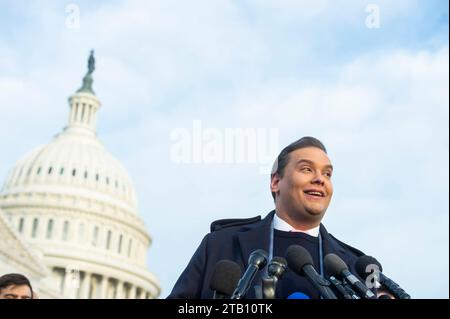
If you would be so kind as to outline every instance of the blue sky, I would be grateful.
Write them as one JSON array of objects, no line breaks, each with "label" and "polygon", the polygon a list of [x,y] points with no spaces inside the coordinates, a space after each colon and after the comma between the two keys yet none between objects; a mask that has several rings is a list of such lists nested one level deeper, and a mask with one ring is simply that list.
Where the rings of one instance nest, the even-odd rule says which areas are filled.
[{"label": "blue sky", "polygon": [[[335,168],[334,180],[335,194],[324,221],[329,231],[339,238],[378,258],[387,273],[416,298],[448,298],[448,155],[448,3],[444,1],[296,1],[292,0],[244,1],[60,1],[0,1],[0,110],[1,114],[0,137],[0,180],[4,180],[9,169],[31,148],[47,142],[66,125],[68,114],[67,98],[80,86],[89,50],[96,50],[97,66],[94,76],[94,89],[103,103],[97,121],[98,135],[107,147],[127,168],[135,184],[139,202],[139,212],[153,238],[148,259],[148,267],[161,281],[163,298],[167,295],[214,219],[265,215],[273,208],[267,174],[261,174],[258,163],[175,163],[170,156],[173,145],[171,134],[180,127],[191,132],[195,121],[223,133],[226,128],[278,129],[278,148],[272,157],[284,146],[304,135],[316,136],[326,144]],[[370,29],[365,25],[367,4],[378,5],[381,27]],[[75,4],[80,10],[79,28],[68,27],[66,7]],[[427,271],[429,280],[422,280],[420,274]]]}]

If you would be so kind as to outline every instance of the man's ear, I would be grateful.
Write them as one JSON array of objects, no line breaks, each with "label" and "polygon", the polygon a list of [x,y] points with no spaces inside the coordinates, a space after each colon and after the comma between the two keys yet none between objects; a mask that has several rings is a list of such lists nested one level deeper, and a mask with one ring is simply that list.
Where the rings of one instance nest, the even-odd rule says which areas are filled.
[{"label": "man's ear", "polygon": [[279,191],[279,185],[280,177],[278,173],[275,173],[271,175],[271,182],[270,184],[271,192],[276,193],[280,192]]}]

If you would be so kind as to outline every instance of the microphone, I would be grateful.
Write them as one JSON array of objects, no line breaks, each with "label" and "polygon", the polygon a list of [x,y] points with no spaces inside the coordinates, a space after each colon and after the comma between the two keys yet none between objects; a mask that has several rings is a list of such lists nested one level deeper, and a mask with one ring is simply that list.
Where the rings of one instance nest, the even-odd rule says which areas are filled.
[{"label": "microphone", "polygon": [[232,261],[228,260],[221,260],[216,263],[213,274],[211,278],[210,285],[210,289],[214,291],[213,299],[229,299],[237,285],[238,281],[241,276],[241,269],[238,264]]},{"label": "microphone", "polygon": [[256,273],[266,265],[268,257],[268,255],[263,249],[259,249],[252,252],[249,257],[248,262],[248,266],[244,274],[239,281],[236,288],[232,294],[231,299],[241,299],[245,295],[249,288],[256,275]]},{"label": "microphone", "polygon": [[301,292],[295,292],[293,293],[286,298],[288,299],[309,299],[311,298],[307,295]]},{"label": "microphone", "polygon": [[313,265],[313,261],[311,256],[309,252],[303,247],[299,245],[292,245],[287,248],[286,254],[286,259],[290,268],[296,273],[301,276],[304,275],[310,282],[319,292],[322,297],[326,299],[337,299],[336,295],[333,292],[330,287],[330,282],[318,274]]},{"label": "microphone", "polygon": [[357,272],[360,276],[366,280],[369,275],[370,275],[368,267],[369,265],[375,267],[374,271],[375,285],[380,284],[388,290],[395,297],[399,299],[411,299],[411,296],[404,291],[399,285],[389,278],[382,273],[382,265],[373,257],[364,255],[359,257],[355,264],[355,268]]},{"label": "microphone", "polygon": [[263,278],[262,279],[262,283],[263,299],[273,299],[275,298],[277,282],[280,280],[287,268],[287,262],[284,258],[280,257],[274,257],[270,262],[268,266],[268,276]]},{"label": "microphone", "polygon": [[331,276],[330,275],[329,280],[343,296],[345,300],[346,299],[360,299],[351,288],[346,285],[345,283],[340,281],[333,276]]},{"label": "microphone", "polygon": [[351,295],[352,299],[361,299],[359,295],[352,289],[350,284],[345,280],[343,280],[342,283],[345,290]]},{"label": "microphone", "polygon": [[357,291],[361,293],[364,298],[369,299],[374,298],[375,296],[372,291],[367,288],[358,278],[351,273],[345,263],[340,257],[335,254],[329,253],[331,254],[326,255],[324,261],[324,265],[327,273],[333,276],[340,276],[348,281],[355,287]]}]

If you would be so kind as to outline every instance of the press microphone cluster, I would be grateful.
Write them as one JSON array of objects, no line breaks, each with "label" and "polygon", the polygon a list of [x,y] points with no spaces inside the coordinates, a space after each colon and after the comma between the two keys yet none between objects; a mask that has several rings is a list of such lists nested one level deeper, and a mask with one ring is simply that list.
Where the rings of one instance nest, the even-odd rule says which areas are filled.
[{"label": "press microphone cluster", "polygon": [[[267,265],[267,275],[262,278],[262,298],[267,299],[275,299],[277,284],[282,278],[288,268],[298,275],[303,276],[316,288],[322,298],[327,299],[337,299],[335,292],[343,298],[348,299],[376,299],[375,294],[368,288],[374,288],[370,285],[367,286],[351,273],[346,263],[336,254],[327,254],[324,259],[324,266],[327,277],[325,278],[316,271],[311,255],[305,248],[299,245],[290,245],[286,251],[285,258],[275,256],[268,264],[268,255],[263,249],[254,250],[250,255],[248,261],[248,266],[243,275],[240,266],[235,262],[228,260],[221,260],[216,265],[209,285],[214,294],[213,299],[241,299],[245,297],[255,278],[257,273]],[[357,274],[367,283],[368,276],[372,274],[375,286],[381,286],[395,297],[401,299],[408,299],[412,298],[400,286],[383,274],[381,265],[375,258],[368,256],[362,256],[357,259],[355,266]],[[289,295],[288,299],[310,299],[303,292],[294,292]],[[381,295],[378,299],[388,299],[389,295]]]}]

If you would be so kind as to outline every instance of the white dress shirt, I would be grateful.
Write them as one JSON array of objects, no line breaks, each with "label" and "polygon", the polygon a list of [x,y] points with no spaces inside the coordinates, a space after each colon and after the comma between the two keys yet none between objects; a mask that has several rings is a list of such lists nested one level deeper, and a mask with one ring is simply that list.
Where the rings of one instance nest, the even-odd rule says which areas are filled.
[{"label": "white dress shirt", "polygon": [[275,213],[274,218],[274,229],[281,230],[279,231],[294,232],[302,232],[314,237],[318,237],[320,229],[320,225],[314,228],[307,230],[298,230],[293,227],[288,223],[282,219]]}]

